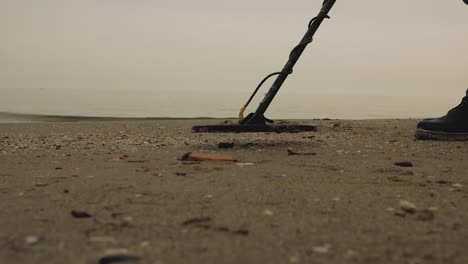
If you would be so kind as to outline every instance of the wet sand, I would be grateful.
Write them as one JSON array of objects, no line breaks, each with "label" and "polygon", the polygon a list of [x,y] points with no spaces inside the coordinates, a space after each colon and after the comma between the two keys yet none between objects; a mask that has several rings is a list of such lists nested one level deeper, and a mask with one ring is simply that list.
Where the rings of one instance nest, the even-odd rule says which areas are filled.
[{"label": "wet sand", "polygon": [[[101,257],[130,256],[139,257],[140,263],[468,263],[468,142],[415,141],[413,135],[417,120],[377,120],[355,121],[324,120],[303,122],[318,125],[319,131],[293,134],[191,134],[191,125],[216,124],[216,120],[149,121],[71,122],[0,124],[0,263],[97,263]],[[185,162],[177,159],[188,151],[215,154],[232,155],[238,162]],[[218,149],[220,142],[234,143],[233,149]],[[395,166],[395,162],[410,162],[412,167]],[[292,152],[311,155],[288,155]]]}]

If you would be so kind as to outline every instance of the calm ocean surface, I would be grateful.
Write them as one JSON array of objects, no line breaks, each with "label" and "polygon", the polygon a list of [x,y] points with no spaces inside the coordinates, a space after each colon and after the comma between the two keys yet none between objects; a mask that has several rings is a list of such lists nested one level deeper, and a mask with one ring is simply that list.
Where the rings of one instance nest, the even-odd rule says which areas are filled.
[{"label": "calm ocean surface", "polygon": [[[194,92],[170,91],[166,92],[150,91],[94,91],[85,93],[79,92],[54,90],[54,91],[41,90],[33,91],[14,90],[7,91],[0,91],[0,112],[9,112],[29,114],[106,117],[165,117],[182,118],[205,117],[236,117],[240,108],[248,97],[249,93]],[[280,92],[270,107],[267,116],[274,119],[307,119],[322,118],[355,119],[417,118],[440,116],[459,103],[463,93],[459,96],[389,96],[367,95],[344,95],[304,93],[300,94]],[[247,112],[253,112],[264,94],[259,94],[256,101],[252,102]],[[0,114],[0,122],[24,121]]]}]

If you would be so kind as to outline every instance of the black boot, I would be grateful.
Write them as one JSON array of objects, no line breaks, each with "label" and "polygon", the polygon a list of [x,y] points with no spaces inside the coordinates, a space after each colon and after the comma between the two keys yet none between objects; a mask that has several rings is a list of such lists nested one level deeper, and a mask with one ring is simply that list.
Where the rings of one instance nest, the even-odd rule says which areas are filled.
[{"label": "black boot", "polygon": [[458,106],[449,111],[445,116],[439,118],[431,119],[426,119],[417,124],[416,138],[420,139],[437,140],[468,140],[468,89],[466,95]]}]

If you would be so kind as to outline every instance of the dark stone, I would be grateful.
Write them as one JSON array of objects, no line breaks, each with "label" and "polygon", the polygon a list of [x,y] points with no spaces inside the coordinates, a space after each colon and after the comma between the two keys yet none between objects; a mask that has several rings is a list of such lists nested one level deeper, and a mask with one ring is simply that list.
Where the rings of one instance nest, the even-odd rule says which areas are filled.
[{"label": "dark stone", "polygon": [[184,226],[196,225],[205,223],[213,221],[211,217],[199,217],[197,218],[192,218],[185,221],[181,224]]},{"label": "dark stone", "polygon": [[218,148],[223,149],[230,149],[234,148],[234,145],[236,144],[232,143],[226,142],[222,142],[218,144]]},{"label": "dark stone", "polygon": [[293,150],[291,149],[289,149],[287,150],[288,156],[314,156],[317,154],[315,153],[300,153]]},{"label": "dark stone", "polygon": [[233,234],[245,236],[249,235],[249,230],[245,229],[238,229],[240,230],[233,231]]},{"label": "dark stone", "polygon": [[114,254],[112,255],[107,255],[100,258],[98,263],[101,264],[124,263],[139,263],[141,259],[139,256],[128,255],[124,254]]},{"label": "dark stone", "polygon": [[444,185],[447,184],[451,183],[445,180],[439,180],[435,182],[438,184]]},{"label": "dark stone", "polygon": [[413,167],[413,163],[411,162],[404,161],[402,162],[395,162],[394,165],[401,167]]},{"label": "dark stone", "polygon": [[84,211],[82,211],[72,210],[71,213],[72,217],[77,218],[88,218],[92,217],[92,215]]}]

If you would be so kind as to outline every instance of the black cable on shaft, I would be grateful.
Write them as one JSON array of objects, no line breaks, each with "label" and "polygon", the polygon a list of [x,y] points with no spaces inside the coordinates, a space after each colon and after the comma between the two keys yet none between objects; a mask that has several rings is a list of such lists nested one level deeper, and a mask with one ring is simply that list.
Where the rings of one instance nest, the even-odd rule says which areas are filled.
[{"label": "black cable on shaft", "polygon": [[268,79],[274,76],[282,74],[282,72],[274,72],[276,73],[272,73],[265,77],[259,84],[251,96],[248,100],[244,107],[247,107],[254,98],[256,94],[258,91]]},{"label": "black cable on shaft", "polygon": [[[250,97],[246,103],[243,108],[245,110],[254,98],[257,93],[259,90],[267,80],[274,76],[278,75],[285,74],[289,75],[293,73],[293,71],[289,72],[285,72],[281,71],[283,72],[278,72],[272,73],[265,77],[259,84]],[[298,49],[303,48],[309,44],[314,40],[312,38],[310,39],[302,42],[297,45],[291,52],[289,56],[291,57]],[[312,27],[311,26],[315,20],[319,18],[329,19],[331,18],[327,15],[328,16],[322,16],[324,17],[318,16],[312,18],[308,25],[308,27]]]}]

